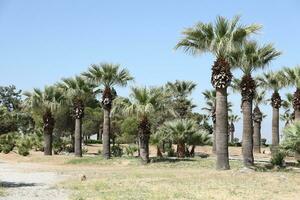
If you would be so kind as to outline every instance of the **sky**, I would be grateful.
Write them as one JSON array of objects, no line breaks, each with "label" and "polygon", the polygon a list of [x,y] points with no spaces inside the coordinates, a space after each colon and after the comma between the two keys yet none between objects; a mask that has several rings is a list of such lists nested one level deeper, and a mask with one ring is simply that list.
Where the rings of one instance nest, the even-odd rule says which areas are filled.
[{"label": "sky", "polygon": [[[267,43],[273,43],[278,50],[282,51],[282,56],[272,63],[267,70],[274,70],[279,69],[283,66],[293,67],[299,64],[300,28],[299,24],[300,16],[300,2],[296,0],[263,0],[254,0],[250,1],[238,0],[191,0],[187,1],[163,0],[142,1],[136,0],[119,1],[79,0],[0,0],[0,86],[13,84],[24,91],[29,91],[36,87],[40,88],[55,83],[64,77],[71,77],[87,70],[90,65],[105,62],[117,63],[129,70],[136,80],[126,88],[118,90],[119,95],[127,96],[130,91],[130,86],[155,86],[163,84],[168,81],[183,80],[191,80],[198,84],[192,96],[194,103],[198,106],[197,111],[201,111],[204,101],[201,92],[212,87],[210,83],[211,67],[215,58],[211,55],[191,56],[179,50],[175,51],[174,46],[182,37],[181,33],[184,28],[190,27],[199,22],[212,22],[219,15],[231,18],[236,15],[242,15],[241,22],[245,24],[258,23],[263,25],[262,31],[254,38],[262,44]],[[269,116],[262,123],[262,137],[267,138],[270,143],[271,135],[271,105],[262,106],[262,111]],[[240,95],[232,94],[228,97],[234,105],[234,113],[240,115]],[[242,120],[236,124],[236,136],[241,138],[242,130]],[[240,73],[237,69],[234,73],[238,77]],[[283,97],[287,90],[280,91]],[[257,70],[256,75],[263,72]]]}]

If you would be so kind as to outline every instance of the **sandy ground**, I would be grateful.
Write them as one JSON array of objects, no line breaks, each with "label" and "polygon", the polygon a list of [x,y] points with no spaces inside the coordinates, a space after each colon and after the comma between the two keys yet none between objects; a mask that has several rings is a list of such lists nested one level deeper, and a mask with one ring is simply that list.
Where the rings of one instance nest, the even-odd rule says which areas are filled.
[{"label": "sandy ground", "polygon": [[0,184],[5,188],[6,196],[0,198],[0,200],[48,200],[52,199],[63,200],[68,200],[68,192],[64,190],[56,188],[56,184],[66,179],[68,176],[51,171],[43,171],[39,172],[40,167],[38,164],[26,163],[18,163],[4,162],[0,160]]}]

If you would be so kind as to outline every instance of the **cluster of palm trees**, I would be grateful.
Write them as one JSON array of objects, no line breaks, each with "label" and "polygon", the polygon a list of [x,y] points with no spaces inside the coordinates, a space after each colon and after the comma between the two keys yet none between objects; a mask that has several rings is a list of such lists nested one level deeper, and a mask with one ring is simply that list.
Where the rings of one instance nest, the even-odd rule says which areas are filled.
[{"label": "cluster of palm trees", "polygon": [[[194,27],[183,30],[184,37],[178,43],[176,48],[181,48],[186,52],[195,55],[200,55],[207,52],[212,53],[216,59],[212,67],[212,73],[211,82],[215,90],[216,96],[214,101],[213,120],[215,128],[215,142],[214,149],[216,149],[217,159],[217,169],[229,169],[228,140],[228,113],[227,88],[232,87],[235,91],[239,91],[241,95],[241,106],[243,117],[243,131],[242,150],[244,165],[249,166],[254,165],[253,151],[260,152],[260,128],[263,115],[258,107],[264,100],[263,93],[257,90],[257,86],[264,89],[273,90],[273,94],[271,100],[271,104],[273,108],[272,133],[272,148],[278,147],[279,143],[279,109],[281,105],[281,99],[278,91],[285,86],[292,85],[297,88],[293,98],[293,105],[295,112],[295,119],[299,118],[300,101],[299,79],[300,71],[299,67],[292,69],[286,68],[282,71],[265,73],[261,76],[256,78],[252,78],[252,72],[266,67],[282,53],[277,51],[272,44],[259,45],[251,36],[260,30],[261,26],[256,24],[246,25],[239,24],[240,17],[236,16],[231,20],[218,16],[215,23],[198,23]],[[234,79],[231,70],[240,69],[243,75],[240,79]],[[253,110],[253,99],[255,103],[255,107]],[[209,94],[204,94],[206,98]]]},{"label": "cluster of palm trees", "polygon": [[[264,115],[260,109],[260,105],[267,103],[265,99],[266,93],[261,89],[274,91],[271,97],[271,104],[273,109],[272,128],[272,148],[276,149],[279,144],[279,108],[283,105],[286,111],[281,118],[286,120],[287,124],[294,120],[300,119],[300,67],[288,68],[275,72],[266,72],[257,77],[253,77],[253,71],[262,70],[281,54],[272,44],[260,45],[251,37],[263,27],[257,24],[244,25],[239,23],[241,17],[237,16],[230,20],[223,17],[217,17],[215,23],[204,23],[200,22],[193,27],[183,30],[183,37],[175,47],[193,55],[200,55],[209,51],[216,57],[212,67],[211,83],[215,90],[202,92],[207,104],[203,110],[208,111],[213,123],[213,150],[216,154],[217,158],[216,168],[225,170],[230,168],[229,161],[228,142],[234,142],[234,123],[240,119],[237,115],[229,115],[232,105],[228,100],[228,87],[241,94],[241,106],[243,126],[242,150],[244,165],[249,166],[254,164],[253,152],[260,152],[261,125]],[[160,141],[176,143],[178,156],[183,157],[189,149],[185,146],[191,144],[194,152],[196,143],[192,140],[205,141],[204,132],[192,118],[199,119],[192,111],[195,106],[189,97],[196,86],[193,82],[183,81],[169,82],[165,86],[152,88],[140,87],[134,87],[129,98],[117,97],[116,87],[125,87],[133,78],[126,69],[121,69],[119,65],[104,63],[93,65],[87,71],[74,78],[65,79],[53,86],[45,87],[44,91],[37,89],[30,93],[25,93],[27,105],[35,112],[40,113],[43,122],[45,145],[45,155],[52,155],[52,136],[55,120],[52,113],[66,102],[73,105],[72,115],[75,121],[75,155],[82,157],[82,120],[84,116],[86,102],[101,93],[100,103],[103,110],[103,131],[102,136],[103,148],[102,153],[105,158],[110,158],[111,122],[111,117],[117,113],[125,117],[129,115],[135,116],[138,123],[138,133],[139,155],[145,163],[149,162],[149,141],[151,133],[155,133],[157,137],[166,138]],[[280,88],[294,85],[296,89],[295,93],[282,102],[279,92]],[[231,71],[238,69],[242,72],[242,77],[234,78]],[[291,113],[291,105],[295,110]],[[161,148],[157,144],[159,153]]]}]

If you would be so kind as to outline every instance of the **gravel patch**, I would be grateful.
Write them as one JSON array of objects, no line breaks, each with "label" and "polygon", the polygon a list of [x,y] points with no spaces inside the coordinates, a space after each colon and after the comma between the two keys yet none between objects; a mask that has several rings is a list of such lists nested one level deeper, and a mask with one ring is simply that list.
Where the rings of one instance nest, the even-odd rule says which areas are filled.
[{"label": "gravel patch", "polygon": [[0,200],[54,200],[68,200],[68,192],[65,190],[57,188],[56,184],[66,179],[66,176],[55,172],[38,172],[36,165],[28,163],[15,163],[1,162],[0,160],[0,183],[4,188],[7,195],[4,197],[0,197]]}]

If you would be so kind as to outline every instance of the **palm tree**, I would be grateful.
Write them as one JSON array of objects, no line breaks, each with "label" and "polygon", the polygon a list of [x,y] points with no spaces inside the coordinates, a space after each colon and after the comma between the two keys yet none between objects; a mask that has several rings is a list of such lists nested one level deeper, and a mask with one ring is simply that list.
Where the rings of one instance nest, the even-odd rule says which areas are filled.
[{"label": "palm tree", "polygon": [[102,136],[103,148],[102,153],[104,158],[109,159],[110,157],[110,140],[111,132],[110,128],[111,124],[110,113],[111,113],[112,103],[116,95],[114,87],[119,86],[125,87],[129,81],[133,80],[129,73],[127,69],[120,69],[120,65],[107,63],[102,63],[98,65],[94,63],[88,70],[88,72],[83,73],[83,77],[84,76],[94,84],[101,88],[102,97],[101,102],[104,112],[103,131]]},{"label": "palm tree", "polygon": [[191,100],[187,99],[188,97],[193,91],[196,87],[196,84],[191,81],[182,81],[176,80],[175,83],[168,82],[166,85],[166,90],[170,93],[171,99],[172,99],[174,103],[174,107],[175,115],[176,116],[180,118],[186,118],[187,114],[192,111],[192,109],[196,106],[192,104]]},{"label": "palm tree", "polygon": [[228,121],[227,98],[227,88],[230,84],[232,78],[231,67],[235,65],[229,61],[230,53],[241,46],[250,35],[258,31],[262,27],[256,24],[252,24],[247,26],[239,24],[240,17],[235,17],[231,20],[218,16],[215,24],[209,23],[203,23],[201,22],[195,25],[195,27],[186,29],[183,33],[184,37],[176,46],[176,48],[182,48],[186,51],[194,55],[210,52],[214,54],[216,60],[212,68],[212,73],[211,82],[216,91],[216,132],[217,166],[216,164],[217,169],[229,169],[228,138]]},{"label": "palm tree", "polygon": [[253,120],[253,149],[255,153],[261,153],[261,123],[263,119],[263,114],[260,109],[259,106],[266,103],[265,96],[266,95],[265,91],[256,91],[255,95],[253,100],[254,100]]},{"label": "palm tree", "polygon": [[36,88],[31,92],[26,92],[23,94],[27,97],[25,101],[27,105],[33,109],[33,111],[41,115],[43,120],[44,138],[44,155],[52,155],[52,150],[53,132],[55,121],[53,114],[54,111],[65,101],[65,97],[63,96],[62,92],[57,89],[56,87],[52,86],[50,87],[45,87],[44,91],[41,90]]},{"label": "palm tree", "polygon": [[75,156],[80,157],[82,157],[82,120],[84,116],[84,111],[87,100],[93,96],[93,85],[86,82],[82,77],[78,76],[74,78],[63,79],[62,82],[57,84],[58,87],[61,88],[72,103],[73,107],[73,112],[72,114],[75,119]]},{"label": "palm tree", "polygon": [[271,104],[273,108],[272,115],[272,148],[274,148],[274,150],[278,147],[279,143],[279,110],[281,106],[282,101],[280,96],[279,91],[286,83],[285,82],[285,78],[283,77],[281,72],[276,72],[278,73],[272,72],[268,72],[270,73],[263,73],[263,75],[258,77],[259,85],[264,88],[270,90],[274,91],[273,92],[271,99]]},{"label": "palm tree", "polygon": [[200,129],[196,121],[189,119],[176,119],[174,120],[165,122],[163,126],[158,131],[163,133],[160,135],[165,135],[165,138],[169,138],[170,139],[175,143],[177,144],[177,157],[182,158],[186,157],[186,145],[187,143],[191,144],[195,142],[199,142],[203,143],[204,142],[208,143],[208,134],[204,129]]},{"label": "palm tree", "polygon": [[149,89],[147,88],[140,88],[134,87],[136,88],[132,88],[132,92],[130,95],[130,99],[119,98],[116,103],[115,109],[121,109],[124,114],[131,115],[131,114],[136,115],[139,124],[138,127],[138,132],[140,152],[140,156],[143,163],[149,163],[149,140],[151,132],[152,116],[160,110],[164,104],[163,96],[160,89],[154,88]]},{"label": "palm tree", "polygon": [[255,95],[256,85],[255,81],[252,77],[252,72],[258,69],[262,69],[270,63],[270,62],[281,54],[280,52],[276,51],[274,47],[270,44],[259,47],[256,42],[250,41],[252,42],[246,42],[243,46],[232,53],[232,57],[233,61],[242,71],[243,75],[239,83],[239,90],[242,96],[241,105],[243,116],[243,130],[242,151],[244,163],[245,166],[250,166],[254,164],[253,147],[253,120],[252,116],[253,104],[253,99]]},{"label": "palm tree", "polygon": [[295,117],[295,120],[300,120],[300,66],[296,66],[295,68],[284,68],[283,71],[285,75],[287,82],[287,84],[296,88],[296,90],[293,96],[293,105]]},{"label": "palm tree", "polygon": [[234,143],[234,138],[235,126],[234,124],[240,120],[240,117],[237,115],[232,114],[228,116],[229,120],[229,123],[230,121],[229,128],[229,141],[230,143]]}]

